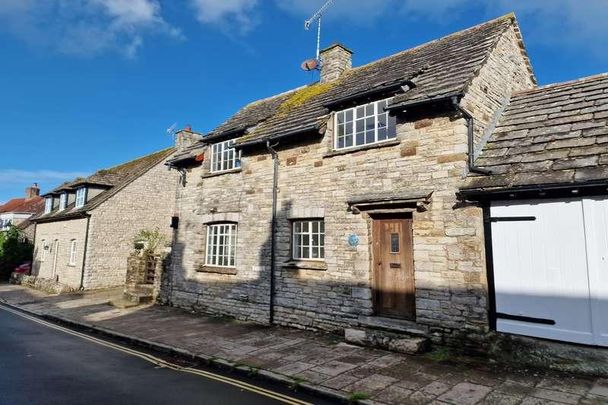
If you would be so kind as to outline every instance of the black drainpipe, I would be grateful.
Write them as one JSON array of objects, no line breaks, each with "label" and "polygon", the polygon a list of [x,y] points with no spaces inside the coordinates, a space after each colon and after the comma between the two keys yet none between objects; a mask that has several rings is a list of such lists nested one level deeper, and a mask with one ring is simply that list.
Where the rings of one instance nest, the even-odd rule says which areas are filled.
[{"label": "black drainpipe", "polygon": [[278,155],[274,147],[278,146],[278,142],[272,146],[269,140],[266,140],[266,149],[271,153],[273,161],[273,181],[272,204],[271,234],[270,269],[270,285],[269,318],[269,324],[274,324],[274,312],[275,290],[275,256],[276,234],[276,219],[277,197],[278,175],[279,164]]},{"label": "black drainpipe", "polygon": [[89,231],[90,215],[87,216],[87,221],[85,234],[85,238],[83,250],[83,256],[82,267],[80,285],[79,290],[84,290],[84,276],[86,264],[87,252],[88,243],[89,235]]},{"label": "black drainpipe", "polygon": [[469,171],[475,173],[489,175],[493,173],[489,170],[485,169],[476,166],[474,162],[475,158],[474,153],[474,119],[472,115],[467,111],[460,106],[459,101],[457,96],[452,97],[452,102],[455,109],[460,112],[465,119],[467,124],[468,138],[468,167]]}]

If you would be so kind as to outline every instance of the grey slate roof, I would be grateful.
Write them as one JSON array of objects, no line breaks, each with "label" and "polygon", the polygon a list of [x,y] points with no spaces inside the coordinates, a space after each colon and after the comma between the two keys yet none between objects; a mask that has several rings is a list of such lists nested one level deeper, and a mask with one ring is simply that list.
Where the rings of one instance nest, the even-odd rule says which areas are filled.
[{"label": "grey slate roof", "polygon": [[492,171],[490,176],[472,176],[464,189],[498,189],[532,185],[575,184],[608,179],[608,73],[570,82],[551,85],[514,94],[500,121],[476,160],[476,165]]},{"label": "grey slate roof", "polygon": [[75,191],[80,185],[95,185],[105,189],[104,191],[87,201],[83,207],[76,209],[73,203],[67,206],[65,210],[61,211],[55,210],[48,214],[41,213],[32,220],[43,222],[67,219],[82,216],[102,203],[114,195],[130,183],[142,175],[156,165],[167,159],[176,150],[173,148],[168,148],[140,158],[106,169],[100,170],[85,178],[78,178],[72,181],[64,183],[45,195],[56,195],[64,191]]},{"label": "grey slate roof", "polygon": [[[211,132],[200,142],[207,143],[240,131],[240,136],[248,129],[248,134],[236,141],[241,144],[255,142],[288,134],[303,134],[307,132],[320,131],[330,112],[328,106],[339,101],[384,91],[394,95],[401,91],[399,86],[409,81],[413,81],[416,87],[395,98],[394,103],[410,103],[439,98],[464,92],[481,67],[500,37],[508,27],[513,26],[519,35],[519,31],[514,15],[510,14],[499,18],[373,62],[347,71],[338,80],[322,84],[318,83],[249,104]],[[521,47],[525,56],[522,42]]]}]

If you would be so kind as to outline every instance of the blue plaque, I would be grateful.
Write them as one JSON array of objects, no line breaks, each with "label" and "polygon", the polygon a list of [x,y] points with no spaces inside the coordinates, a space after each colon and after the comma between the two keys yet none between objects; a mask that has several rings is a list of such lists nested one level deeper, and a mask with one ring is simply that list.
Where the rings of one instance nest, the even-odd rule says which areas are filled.
[{"label": "blue plaque", "polygon": [[355,234],[350,234],[348,237],[348,242],[351,247],[357,247],[359,244],[359,237]]}]

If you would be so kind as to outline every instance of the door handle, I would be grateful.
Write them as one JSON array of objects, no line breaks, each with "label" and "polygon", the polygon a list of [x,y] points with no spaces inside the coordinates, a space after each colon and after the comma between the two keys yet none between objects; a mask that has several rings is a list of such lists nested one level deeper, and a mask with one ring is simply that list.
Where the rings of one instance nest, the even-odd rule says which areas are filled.
[{"label": "door handle", "polygon": [[390,263],[390,268],[401,268],[401,264],[399,263]]}]

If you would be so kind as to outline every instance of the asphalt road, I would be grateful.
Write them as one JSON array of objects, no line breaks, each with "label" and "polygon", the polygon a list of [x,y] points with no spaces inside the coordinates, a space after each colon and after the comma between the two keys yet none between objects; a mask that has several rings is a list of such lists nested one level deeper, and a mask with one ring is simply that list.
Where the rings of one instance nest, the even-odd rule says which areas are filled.
[{"label": "asphalt road", "polygon": [[[186,372],[169,368],[173,363],[165,363],[163,359],[125,346],[117,347],[115,343],[84,335],[42,324],[7,311],[0,307],[0,404],[185,404],[280,404],[331,403],[324,400],[291,392],[281,387],[238,379],[235,384],[254,384],[254,387],[243,388],[226,382],[225,378],[236,379],[234,375],[227,376],[217,374],[213,370],[190,369]],[[160,359],[159,364],[150,359]]]}]

